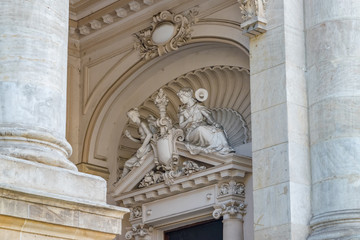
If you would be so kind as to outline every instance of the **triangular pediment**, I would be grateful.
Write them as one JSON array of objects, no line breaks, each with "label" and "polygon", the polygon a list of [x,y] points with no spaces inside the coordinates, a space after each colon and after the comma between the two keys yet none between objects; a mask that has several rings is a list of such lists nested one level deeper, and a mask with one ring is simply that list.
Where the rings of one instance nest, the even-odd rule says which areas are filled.
[{"label": "triangular pediment", "polygon": [[116,183],[115,188],[112,195],[116,201],[122,201],[125,206],[129,207],[137,203],[152,201],[163,197],[172,195],[191,190],[221,181],[227,178],[241,178],[245,177],[245,174],[251,172],[252,165],[251,158],[240,156],[234,154],[224,155],[219,155],[215,153],[192,155],[188,152],[183,144],[179,142],[179,154],[181,158],[196,162],[202,169],[187,175],[183,175],[174,178],[171,184],[165,183],[164,181],[147,186],[139,187],[139,185],[147,174],[156,168],[153,152],[149,152],[145,160],[141,166],[135,168],[127,175],[122,179]]}]

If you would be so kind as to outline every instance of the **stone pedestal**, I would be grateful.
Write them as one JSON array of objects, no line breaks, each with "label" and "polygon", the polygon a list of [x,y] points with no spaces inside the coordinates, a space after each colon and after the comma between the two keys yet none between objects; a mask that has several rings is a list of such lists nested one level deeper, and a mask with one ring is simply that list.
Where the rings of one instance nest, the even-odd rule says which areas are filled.
[{"label": "stone pedestal", "polygon": [[306,23],[306,51],[307,55],[309,115],[312,174],[312,211],[313,217],[310,223],[312,228],[309,240],[332,239],[358,239],[360,235],[360,165],[359,161],[360,151],[360,76],[359,72],[360,66],[360,2],[356,0],[335,0],[331,1],[322,0],[318,1],[310,1],[305,5]]},{"label": "stone pedestal", "polygon": [[47,239],[114,239],[116,235],[121,233],[121,219],[128,210],[106,204],[106,181],[101,178],[77,172],[76,166],[67,159],[71,152],[71,147],[65,139],[66,113],[66,81],[67,59],[68,15],[69,1],[35,0],[28,1],[20,0],[2,0],[0,4],[0,151],[0,239]]}]

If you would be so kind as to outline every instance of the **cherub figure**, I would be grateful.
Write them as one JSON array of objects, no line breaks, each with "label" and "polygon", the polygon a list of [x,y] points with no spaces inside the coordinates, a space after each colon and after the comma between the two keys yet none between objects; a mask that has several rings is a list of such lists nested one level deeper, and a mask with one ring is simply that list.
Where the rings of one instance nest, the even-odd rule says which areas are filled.
[{"label": "cherub figure", "polygon": [[136,138],[133,137],[128,130],[125,131],[125,135],[131,140],[137,143],[141,143],[142,145],[132,157],[126,161],[124,167],[121,178],[125,177],[132,169],[134,167],[140,166],[143,162],[145,158],[145,156],[151,149],[150,141],[152,137],[152,133],[149,128],[145,121],[141,121],[139,112],[137,108],[133,108],[127,112],[127,115],[133,123],[134,122],[138,127],[138,131],[140,135],[140,139]]}]

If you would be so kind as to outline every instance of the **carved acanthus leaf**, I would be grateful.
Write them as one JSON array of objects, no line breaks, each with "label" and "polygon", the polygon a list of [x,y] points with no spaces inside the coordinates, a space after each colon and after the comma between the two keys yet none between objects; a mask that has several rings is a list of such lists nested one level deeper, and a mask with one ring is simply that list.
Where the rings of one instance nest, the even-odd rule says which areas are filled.
[{"label": "carved acanthus leaf", "polygon": [[267,23],[265,13],[267,2],[269,0],[238,0],[239,3],[243,21],[244,21],[241,25],[244,34],[250,37],[256,36],[266,32],[266,31],[265,27]]},{"label": "carved acanthus leaf", "polygon": [[226,202],[225,202],[218,205],[214,207],[215,209],[213,212],[213,216],[215,219],[219,219],[222,216],[228,215],[232,216],[236,216],[243,217],[246,213],[246,208],[247,204],[243,203],[245,202],[241,200],[239,201],[231,200]]},{"label": "carved acanthus leaf", "polygon": [[135,224],[137,225],[133,225],[129,231],[125,233],[125,239],[129,240],[133,239],[137,239],[137,237],[141,237],[142,238],[146,236],[149,236],[153,230],[153,228],[144,224]]},{"label": "carved acanthus leaf", "polygon": [[236,183],[235,181],[231,181],[228,183],[224,183],[220,185],[219,190],[219,197],[230,195],[236,195],[240,197],[245,197],[245,185],[242,183]]}]

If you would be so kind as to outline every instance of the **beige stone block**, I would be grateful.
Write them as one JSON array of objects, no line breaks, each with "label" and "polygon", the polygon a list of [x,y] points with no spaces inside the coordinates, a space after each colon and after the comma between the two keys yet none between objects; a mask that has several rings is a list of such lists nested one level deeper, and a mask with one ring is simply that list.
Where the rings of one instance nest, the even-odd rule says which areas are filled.
[{"label": "beige stone block", "polygon": [[0,180],[2,187],[12,189],[18,189],[28,193],[32,193],[55,196],[59,198],[74,198],[78,201],[105,202],[106,200],[106,181],[100,177],[82,173],[71,171],[61,168],[48,166],[43,164],[12,158],[1,158],[0,171]]},{"label": "beige stone block", "polygon": [[310,67],[324,61],[330,61],[329,64],[336,68],[337,64],[345,59],[343,58],[359,57],[360,55],[359,41],[360,37],[360,19],[354,20],[344,20],[330,21],[316,26],[308,30],[307,31],[306,43],[307,49],[307,66]]},{"label": "beige stone block", "polygon": [[[322,101],[310,107],[309,113],[311,140],[311,145],[313,145],[323,141],[328,141],[332,142],[336,138],[346,138],[351,137],[358,138],[360,135],[360,97],[338,97]],[[348,155],[343,150],[335,146],[338,152]],[[353,151],[353,147],[349,146],[349,150]],[[339,155],[338,155],[339,159],[344,159]]]},{"label": "beige stone block", "polygon": [[261,35],[256,38],[252,38],[250,41],[250,64],[251,74],[253,75],[260,72],[265,70],[279,65],[285,62],[285,42],[284,27],[280,26],[266,32],[266,34]]},{"label": "beige stone block", "polygon": [[293,142],[288,143],[289,161],[289,178],[291,182],[293,182],[306,185],[310,185],[311,183],[311,176],[310,159],[310,155],[309,148],[308,144],[304,145],[298,144]]},{"label": "beige stone block", "polygon": [[277,105],[286,102],[286,86],[287,88],[286,79],[285,65],[281,64],[274,67],[252,75],[250,85],[251,83],[251,109],[252,113],[254,113]]},{"label": "beige stone block", "polygon": [[306,16],[306,20],[305,23],[307,28],[317,25],[325,21],[329,21],[338,19],[345,19],[358,18],[360,10],[360,2],[357,0],[311,0],[306,2],[306,4],[304,4]]},{"label": "beige stone block", "polygon": [[[321,214],[326,213],[330,213],[336,211],[346,211],[351,212],[351,210],[360,208],[360,173],[358,172],[357,174],[339,175],[335,176],[332,178],[324,179],[313,184],[312,192],[312,211],[315,216]],[[359,167],[353,166],[358,170]],[[336,218],[336,215],[332,216]]]},{"label": "beige stone block", "polygon": [[280,0],[269,0],[268,2],[267,0],[266,13],[266,17],[268,22],[266,26],[267,29],[270,30],[279,26],[283,25],[284,21],[284,1]]},{"label": "beige stone block", "polygon": [[283,224],[285,225],[276,226],[260,230],[256,230],[255,233],[254,240],[290,240],[291,238],[291,224]]},{"label": "beige stone block", "polygon": [[296,144],[304,145],[302,146],[308,145],[309,140],[308,129],[308,111],[306,107],[300,106],[299,105],[288,102],[287,104],[288,130],[288,138],[289,142],[298,143]]},{"label": "beige stone block", "polygon": [[256,112],[252,114],[252,138],[253,140],[252,144],[253,152],[276,145],[287,142],[288,140],[287,104],[283,103],[267,109],[262,111]]},{"label": "beige stone block", "polygon": [[253,189],[256,190],[269,187],[275,185],[283,183],[289,180],[289,158],[288,143],[284,143],[268,148],[264,149],[254,152],[252,157],[253,161]]},{"label": "beige stone block", "polygon": [[5,240],[9,239],[10,240],[20,240],[21,238],[21,233],[19,232],[9,230],[1,229],[0,230],[0,234],[1,238]]},{"label": "beige stone block", "polygon": [[285,0],[287,1],[283,1],[284,7],[284,24],[288,27],[294,28],[303,31],[304,25],[304,5],[303,1],[295,0]]},{"label": "beige stone block", "polygon": [[352,137],[348,138],[336,138],[331,140],[318,143],[319,144],[312,145],[311,149],[312,171],[312,180],[314,184],[318,184],[325,180],[340,178],[348,178],[349,183],[356,182],[360,175],[360,167],[359,160],[358,156],[360,156],[360,137]]},{"label": "beige stone block", "polygon": [[47,223],[60,224],[65,225],[78,226],[78,212],[76,211],[72,211],[69,209],[62,208],[50,206],[35,204],[29,204],[28,207],[28,216],[30,219],[47,222]]},{"label": "beige stone block", "polygon": [[117,218],[99,215],[95,214],[91,214],[84,212],[79,211],[79,228],[89,228],[95,231],[107,232],[114,233],[120,233],[121,231],[121,219],[117,219]]},{"label": "beige stone block", "polygon": [[308,225],[295,224],[291,224],[291,240],[304,240],[308,238],[310,231],[310,229]]},{"label": "beige stone block", "polygon": [[286,68],[290,65],[292,66],[297,67],[305,71],[305,37],[304,30],[290,26],[289,27],[286,23],[285,26],[285,46],[281,46],[285,48]]},{"label": "beige stone block", "polygon": [[275,228],[285,224],[289,223],[291,219],[290,194],[289,183],[287,182],[254,191],[254,219],[255,237],[257,231],[268,228]]},{"label": "beige stone block", "polygon": [[307,97],[307,87],[304,69],[287,63],[286,66],[286,91],[287,101],[296,104],[300,106],[306,107],[308,106]]},{"label": "beige stone block", "polygon": [[316,66],[312,66],[308,71],[308,80],[309,106],[311,106],[318,102],[322,101],[328,98],[341,97],[346,97],[360,96],[360,76],[359,72],[360,66],[360,59],[358,56],[357,58],[339,59],[331,61],[327,61],[319,63]]},{"label": "beige stone block", "polygon": [[290,198],[291,218],[291,223],[305,226],[309,225],[310,220],[311,216],[311,186],[309,183],[308,185],[295,183],[294,182],[290,182],[289,194]]}]

